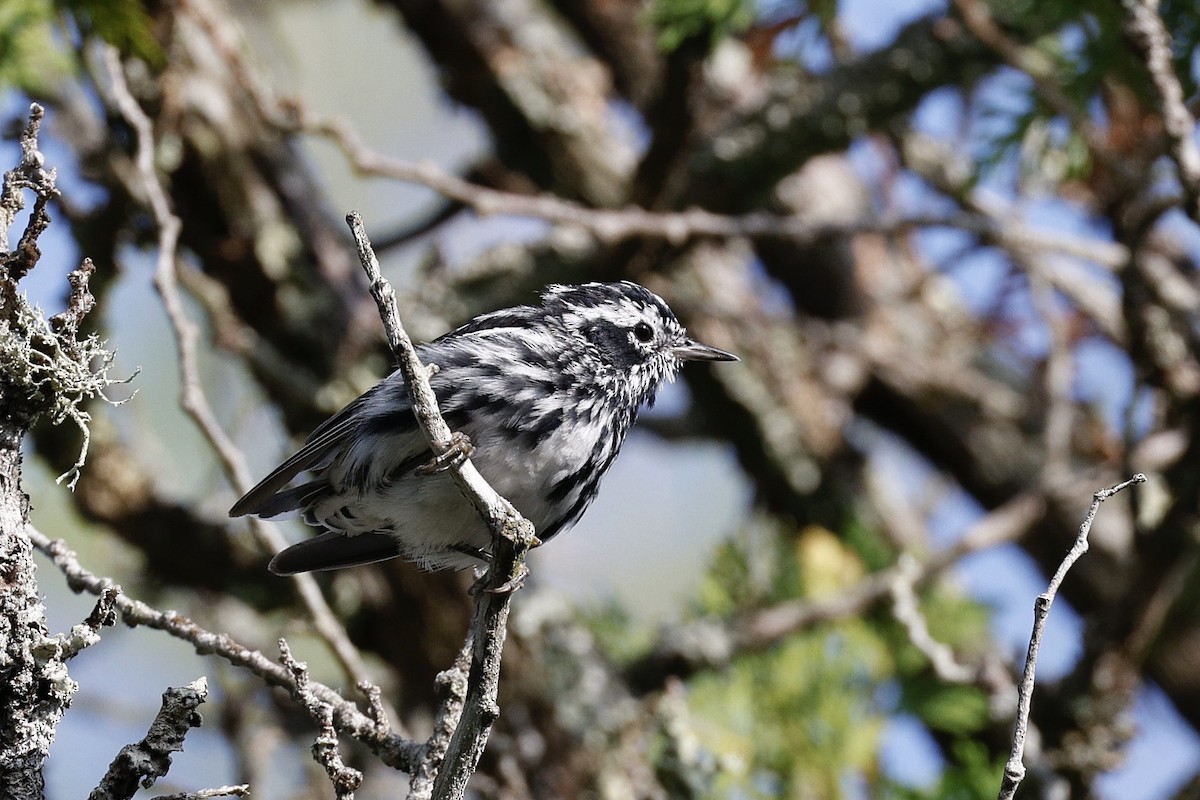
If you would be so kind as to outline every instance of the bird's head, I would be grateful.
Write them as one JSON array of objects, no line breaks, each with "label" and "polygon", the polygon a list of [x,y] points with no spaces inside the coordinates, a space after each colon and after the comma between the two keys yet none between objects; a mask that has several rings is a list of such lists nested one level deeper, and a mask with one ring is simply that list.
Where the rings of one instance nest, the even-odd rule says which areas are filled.
[{"label": "bird's head", "polygon": [[636,402],[650,402],[662,381],[672,379],[685,361],[738,361],[737,357],[725,351],[697,342],[691,338],[663,299],[638,284],[625,281],[617,283],[590,283],[570,286],[552,285],[543,293],[543,308],[561,318],[568,334],[579,338],[590,357],[584,360],[596,371],[595,379],[600,383],[617,382],[624,384]]}]

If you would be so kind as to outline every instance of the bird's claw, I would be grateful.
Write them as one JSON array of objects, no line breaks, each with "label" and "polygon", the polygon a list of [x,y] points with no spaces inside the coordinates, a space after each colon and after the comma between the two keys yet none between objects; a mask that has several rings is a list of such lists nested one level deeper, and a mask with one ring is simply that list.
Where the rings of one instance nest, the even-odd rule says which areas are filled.
[{"label": "bird's claw", "polygon": [[512,593],[522,588],[524,581],[529,574],[527,565],[521,564],[516,575],[498,586],[490,586],[487,582],[488,577],[487,573],[479,577],[471,587],[468,593],[473,596],[481,592],[498,595]]},{"label": "bird's claw", "polygon": [[429,476],[442,473],[460,464],[474,454],[475,448],[467,435],[459,431],[455,431],[452,435],[451,441],[447,450],[416,469],[417,474]]}]

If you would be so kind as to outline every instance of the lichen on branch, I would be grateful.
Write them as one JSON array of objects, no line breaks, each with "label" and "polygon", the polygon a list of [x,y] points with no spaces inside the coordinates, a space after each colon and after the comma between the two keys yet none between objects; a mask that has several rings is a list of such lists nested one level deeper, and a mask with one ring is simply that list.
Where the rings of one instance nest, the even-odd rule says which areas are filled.
[{"label": "lichen on branch", "polygon": [[[105,394],[106,387],[132,380],[133,375],[120,380],[109,377],[115,355],[96,334],[79,334],[80,323],[95,304],[87,283],[95,267],[88,258],[69,277],[70,290],[65,310],[49,319],[18,290],[18,281],[34,267],[42,255],[36,241],[50,223],[49,202],[57,195],[55,170],[44,168],[44,158],[37,146],[43,109],[34,103],[20,141],[22,154],[18,165],[5,173],[0,194],[0,411],[26,431],[40,416],[57,425],[69,420],[82,430],[83,439],[77,461],[60,478],[73,488],[86,458],[90,437],[86,402],[97,397],[113,403]],[[9,251],[9,232],[24,207],[26,191],[34,193],[34,202],[26,225],[14,248]]]}]

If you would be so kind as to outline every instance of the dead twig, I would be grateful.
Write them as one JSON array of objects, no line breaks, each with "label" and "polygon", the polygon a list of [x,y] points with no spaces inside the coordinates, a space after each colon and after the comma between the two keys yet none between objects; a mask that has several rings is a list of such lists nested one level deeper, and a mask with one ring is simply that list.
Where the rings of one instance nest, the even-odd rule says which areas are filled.
[{"label": "dead twig", "polygon": [[89,800],[128,800],[137,792],[140,786],[149,787],[159,778],[166,775],[171,765],[173,753],[182,751],[185,737],[192,728],[201,725],[201,717],[197,708],[206,701],[208,694],[207,678],[201,677],[187,686],[167,689],[162,696],[162,707],[152,722],[146,735],[141,741],[122,748],[97,787],[89,794]]},{"label": "dead twig", "polygon": [[[295,677],[288,669],[256,650],[244,646],[227,635],[209,631],[182,614],[161,611],[127,595],[109,578],[95,575],[82,566],[77,556],[62,539],[51,540],[32,526],[26,526],[26,533],[34,547],[46,555],[65,576],[68,586],[74,592],[86,592],[98,596],[115,592],[114,609],[127,625],[153,628],[190,643],[198,653],[215,655],[235,666],[246,669],[270,685],[292,692],[295,688]],[[362,743],[378,755],[383,764],[412,773],[421,763],[424,746],[399,735],[372,715],[363,714],[354,703],[344,699],[336,690],[309,678],[308,691],[332,708],[334,724],[338,731]]]},{"label": "dead twig", "polygon": [[325,771],[333,787],[337,800],[353,800],[355,792],[362,782],[363,776],[361,772],[347,766],[342,758],[338,745],[337,733],[333,723],[333,710],[331,704],[322,700],[310,688],[310,679],[306,663],[295,660],[286,641],[281,638],[278,643],[280,651],[280,663],[292,673],[294,680],[293,699],[304,707],[310,716],[318,722],[319,732],[311,750],[314,759]]},{"label": "dead twig", "polygon": [[1023,673],[1018,689],[1018,708],[1009,760],[1006,764],[1000,790],[998,796],[999,800],[1012,800],[1026,772],[1022,759],[1027,733],[1032,694],[1035,682],[1037,659],[1046,620],[1057,592],[1071,567],[1089,549],[1088,536],[1101,503],[1131,485],[1145,482],[1145,475],[1138,473],[1131,478],[1113,486],[1096,492],[1074,543],[1054,574],[1046,591],[1039,595],[1034,604],[1034,622]]}]

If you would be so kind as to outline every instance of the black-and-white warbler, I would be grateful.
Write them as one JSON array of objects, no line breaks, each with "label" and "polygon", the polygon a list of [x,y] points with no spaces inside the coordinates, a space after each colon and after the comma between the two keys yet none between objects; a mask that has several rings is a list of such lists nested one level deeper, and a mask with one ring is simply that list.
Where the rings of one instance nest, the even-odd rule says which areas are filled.
[{"label": "black-and-white warbler", "polygon": [[[574,524],[589,505],[643,405],[651,403],[662,382],[673,379],[684,360],[733,361],[733,354],[691,340],[664,300],[640,285],[624,282],[547,287],[540,306],[520,306],[483,315],[417,349],[421,362],[438,366],[430,380],[450,429],[466,434],[476,449],[471,459],[490,484],[532,522],[542,542]],[[433,457],[413,415],[402,375],[397,370],[313,431],[304,445],[233,506],[230,516],[253,515],[268,518],[299,511],[307,523],[325,532],[282,550],[269,565],[276,574],[335,569],[401,557],[428,569],[475,567],[487,561],[492,536],[474,508],[462,497],[448,474],[423,474],[417,471]],[[302,471],[312,471],[311,479],[295,487],[287,486]]]}]

